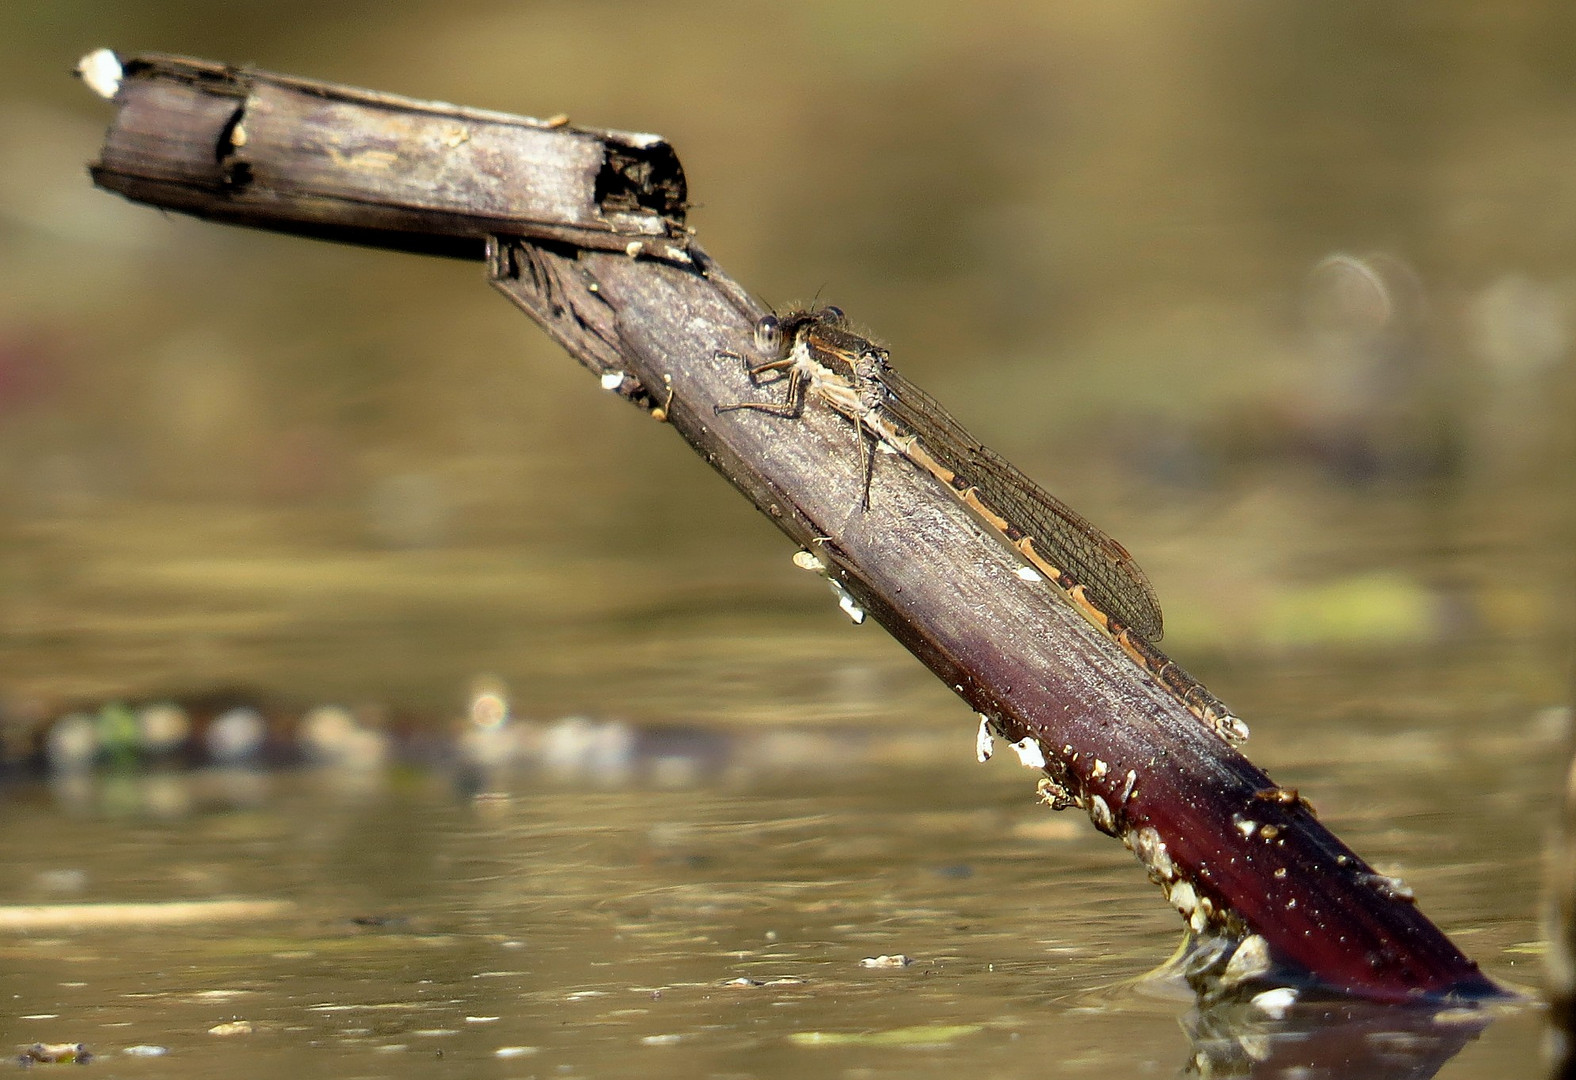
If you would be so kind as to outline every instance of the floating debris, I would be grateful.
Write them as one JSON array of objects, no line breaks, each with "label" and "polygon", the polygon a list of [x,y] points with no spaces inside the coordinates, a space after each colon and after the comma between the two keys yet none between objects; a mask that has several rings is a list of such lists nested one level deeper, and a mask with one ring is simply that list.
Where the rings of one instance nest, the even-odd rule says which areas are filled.
[{"label": "floating debris", "polygon": [[81,1043],[62,1043],[54,1044],[34,1043],[20,1054],[19,1063],[25,1065],[40,1063],[46,1064],[67,1063],[85,1064],[93,1059],[94,1055]]},{"label": "floating debris", "polygon": [[266,739],[266,723],[261,713],[256,709],[244,706],[231,709],[216,717],[205,732],[204,741],[210,757],[218,764],[240,764],[249,762],[259,755]]},{"label": "floating debris", "polygon": [[362,724],[350,710],[337,706],[325,705],[310,709],[301,720],[297,739],[304,756],[312,763],[361,770],[373,770],[385,765],[391,750],[386,734]]},{"label": "floating debris", "polygon": [[295,910],[292,902],[280,900],[221,900],[217,901],[180,901],[164,903],[102,903],[0,906],[0,931],[30,932],[53,929],[163,925],[190,925],[208,922],[257,919],[283,916]]},{"label": "floating debris", "polygon": [[857,1046],[880,1047],[931,1046],[941,1045],[982,1030],[984,1026],[980,1024],[959,1024],[955,1025],[922,1025],[871,1032],[792,1032],[788,1038],[792,1044],[804,1046]]},{"label": "floating debris", "polygon": [[191,735],[192,725],[186,710],[176,704],[168,702],[157,702],[144,705],[136,710],[135,714],[143,751],[154,756],[168,755],[182,748]]},{"label": "floating debris", "polygon": [[883,955],[876,957],[868,957],[861,960],[858,965],[865,968],[879,968],[886,969],[907,967],[915,961],[904,954]]},{"label": "floating debris", "polygon": [[542,733],[541,760],[546,769],[562,778],[580,777],[607,783],[616,783],[628,778],[634,770],[637,747],[636,732],[627,724],[616,721],[597,723],[582,717],[569,717],[555,723]]},{"label": "floating debris", "polygon": [[45,743],[45,751],[51,770],[58,773],[74,773],[90,768],[96,760],[99,752],[99,737],[96,723],[89,714],[77,712],[62,717],[49,727]]}]

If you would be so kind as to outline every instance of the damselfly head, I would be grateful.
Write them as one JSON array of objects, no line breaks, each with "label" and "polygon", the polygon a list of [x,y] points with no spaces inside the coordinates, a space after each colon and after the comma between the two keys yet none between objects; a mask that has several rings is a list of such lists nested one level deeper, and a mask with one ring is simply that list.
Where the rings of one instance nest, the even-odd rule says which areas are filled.
[{"label": "damselfly head", "polygon": [[842,309],[834,305],[825,305],[814,314],[818,320],[829,325],[838,326],[844,325],[846,321],[846,316]]},{"label": "damselfly head", "polygon": [[781,354],[783,341],[781,323],[775,315],[768,314],[758,321],[754,330],[754,343],[759,353],[775,358]]}]

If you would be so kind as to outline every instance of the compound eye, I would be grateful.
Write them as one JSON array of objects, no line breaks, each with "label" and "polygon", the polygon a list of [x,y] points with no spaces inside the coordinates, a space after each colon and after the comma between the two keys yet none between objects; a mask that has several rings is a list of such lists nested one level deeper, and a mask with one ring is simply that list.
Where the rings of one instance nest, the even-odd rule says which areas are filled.
[{"label": "compound eye", "polygon": [[780,353],[782,342],[782,333],[780,321],[773,315],[766,315],[757,322],[754,331],[754,342],[758,351],[774,357]]},{"label": "compound eye", "polygon": [[818,315],[822,322],[833,325],[842,325],[847,319],[842,309],[833,305],[827,305],[821,309]]}]

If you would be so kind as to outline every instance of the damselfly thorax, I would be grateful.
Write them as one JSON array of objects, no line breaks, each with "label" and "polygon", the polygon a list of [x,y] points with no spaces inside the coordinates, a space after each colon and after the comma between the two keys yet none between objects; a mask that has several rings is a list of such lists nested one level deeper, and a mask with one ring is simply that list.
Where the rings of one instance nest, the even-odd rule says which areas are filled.
[{"label": "damselfly thorax", "polygon": [[808,396],[818,396],[838,412],[854,421],[859,439],[863,478],[861,506],[868,509],[873,463],[873,442],[880,436],[869,424],[876,419],[887,395],[881,377],[888,369],[886,351],[847,329],[842,311],[831,306],[811,311],[793,311],[780,318],[771,314],[758,321],[753,340],[761,359],[757,362],[733,352],[718,353],[744,363],[753,382],[787,379],[785,399],[777,402],[742,402],[715,406],[715,412],[750,410],[791,418],[800,417]]}]

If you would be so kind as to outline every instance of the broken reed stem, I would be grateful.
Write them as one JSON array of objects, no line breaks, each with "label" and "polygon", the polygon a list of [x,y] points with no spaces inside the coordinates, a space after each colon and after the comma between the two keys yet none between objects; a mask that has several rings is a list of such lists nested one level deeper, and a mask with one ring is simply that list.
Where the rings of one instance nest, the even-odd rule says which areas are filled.
[{"label": "broken reed stem", "polygon": [[[1403,886],[1376,873],[1318,822],[1305,802],[1277,786],[1051,590],[1023,581],[1019,562],[930,475],[893,455],[879,455],[868,510],[861,507],[864,476],[854,426],[826,408],[809,408],[799,420],[714,409],[758,394],[740,364],[719,354],[751,354],[753,324],[765,312],[690,239],[682,226],[683,172],[661,139],[590,132],[174,57],[129,60],[112,96],[119,109],[94,180],[139,201],[251,226],[455,255],[476,254],[485,235],[490,280],[611,390],[668,424],[802,549],[846,598],[845,609],[867,611],[1046,775],[1051,799],[1084,808],[1097,828],[1126,842],[1204,944],[1191,961],[1201,984],[1245,990],[1292,981],[1387,1001],[1475,999],[1500,992],[1418,909]],[[485,138],[501,149],[489,157],[473,153]],[[442,200],[432,199],[433,176],[446,177]],[[511,142],[493,128],[530,131]]]}]

